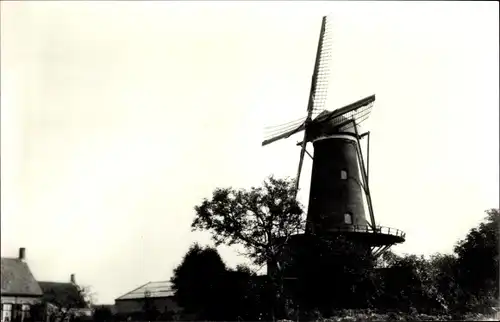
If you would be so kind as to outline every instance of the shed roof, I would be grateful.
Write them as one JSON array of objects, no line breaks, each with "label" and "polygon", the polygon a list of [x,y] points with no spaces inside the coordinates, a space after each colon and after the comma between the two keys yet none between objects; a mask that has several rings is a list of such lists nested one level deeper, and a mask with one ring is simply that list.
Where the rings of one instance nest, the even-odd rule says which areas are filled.
[{"label": "shed roof", "polygon": [[36,296],[40,296],[43,294],[40,287],[26,263],[18,258],[7,258],[1,257],[1,294],[6,295],[13,294],[13,295]]},{"label": "shed roof", "polygon": [[159,298],[172,296],[175,294],[172,290],[172,286],[170,281],[159,281],[155,282],[149,282],[123,295],[115,300],[121,300],[136,299],[148,297],[153,298]]}]

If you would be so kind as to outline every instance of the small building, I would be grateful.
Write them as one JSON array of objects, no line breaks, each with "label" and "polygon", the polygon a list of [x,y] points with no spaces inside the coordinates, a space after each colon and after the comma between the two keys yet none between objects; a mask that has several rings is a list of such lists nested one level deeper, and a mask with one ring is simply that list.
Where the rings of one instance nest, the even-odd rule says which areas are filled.
[{"label": "small building", "polygon": [[149,282],[115,299],[115,312],[121,316],[133,316],[139,314],[143,314],[148,308],[156,310],[160,314],[167,314],[168,312],[177,313],[181,311],[181,309],[177,304],[173,298],[174,294],[169,281],[160,281],[156,282]]},{"label": "small building", "polygon": [[26,261],[26,248],[20,248],[18,258],[9,258],[1,257],[1,322],[22,321],[30,314],[31,307],[41,303],[43,293],[37,281],[34,277]]}]

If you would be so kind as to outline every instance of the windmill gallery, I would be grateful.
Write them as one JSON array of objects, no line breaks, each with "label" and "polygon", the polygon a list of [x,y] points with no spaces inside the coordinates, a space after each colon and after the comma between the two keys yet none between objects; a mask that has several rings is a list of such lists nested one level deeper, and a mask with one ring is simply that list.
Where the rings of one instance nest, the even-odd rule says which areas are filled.
[{"label": "windmill gallery", "polygon": [[[369,152],[369,142],[370,132],[359,133],[359,124],[368,118],[375,100],[375,94],[333,111],[324,110],[327,94],[331,45],[331,23],[328,17],[323,17],[307,110],[307,116],[298,123],[294,122],[280,131],[276,131],[261,144],[265,146],[279,140],[287,138],[304,130],[303,140],[297,144],[301,147],[295,190],[297,192],[305,153],[313,160],[306,228],[305,233],[294,235],[287,243],[289,248],[300,247],[309,236],[313,235],[332,240],[340,236],[348,240],[357,248],[369,253],[375,258],[379,256],[393,245],[405,241],[405,234],[400,230],[376,225],[375,217],[368,182]],[[367,139],[367,156],[363,156],[360,140]],[[309,142],[314,146],[314,155],[310,154],[306,149]],[[294,279],[293,270],[289,270],[287,278]],[[313,112],[322,110],[314,119]],[[284,261],[292,261],[285,256]],[[367,212],[370,220],[365,219]],[[268,266],[268,273],[272,268]]]}]

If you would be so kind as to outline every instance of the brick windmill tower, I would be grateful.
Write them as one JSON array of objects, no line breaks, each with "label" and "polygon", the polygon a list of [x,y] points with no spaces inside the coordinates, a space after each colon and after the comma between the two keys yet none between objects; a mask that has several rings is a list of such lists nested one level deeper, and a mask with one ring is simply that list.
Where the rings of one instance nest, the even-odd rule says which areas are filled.
[{"label": "brick windmill tower", "polygon": [[[300,120],[272,133],[262,144],[264,146],[298,133],[304,131],[303,141],[297,144],[301,147],[295,188],[298,190],[304,157],[306,153],[313,160],[306,230],[305,235],[310,234],[334,237],[341,235],[358,245],[371,250],[373,256],[377,257],[394,244],[405,242],[405,234],[398,229],[383,227],[376,224],[373,206],[368,182],[369,148],[370,132],[360,133],[360,124],[368,118],[375,100],[375,94],[333,111],[324,110],[327,94],[331,48],[331,20],[327,17],[323,17],[310,93],[305,117]],[[367,156],[363,156],[360,141],[367,138]],[[308,142],[313,144],[314,156],[306,150]]]}]

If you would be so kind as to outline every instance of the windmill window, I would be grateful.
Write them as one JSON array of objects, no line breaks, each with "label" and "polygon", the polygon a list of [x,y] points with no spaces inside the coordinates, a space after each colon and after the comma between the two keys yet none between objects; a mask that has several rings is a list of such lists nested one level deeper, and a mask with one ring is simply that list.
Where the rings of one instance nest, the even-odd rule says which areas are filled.
[{"label": "windmill window", "polygon": [[347,171],[345,170],[341,170],[340,172],[340,176],[342,180],[346,180],[347,178]]},{"label": "windmill window", "polygon": [[344,221],[346,225],[347,224],[351,225],[352,223],[352,215],[349,213],[345,213],[344,217]]}]

